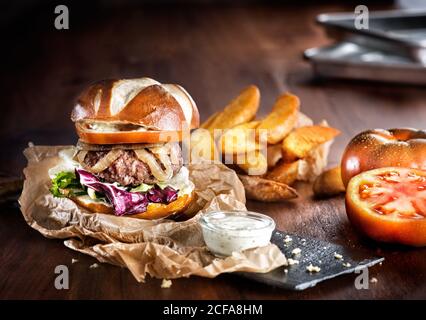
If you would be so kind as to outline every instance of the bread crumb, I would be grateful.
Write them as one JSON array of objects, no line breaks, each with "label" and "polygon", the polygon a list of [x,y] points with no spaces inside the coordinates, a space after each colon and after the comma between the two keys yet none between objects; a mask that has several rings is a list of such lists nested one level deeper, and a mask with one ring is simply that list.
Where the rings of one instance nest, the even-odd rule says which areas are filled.
[{"label": "bread crumb", "polygon": [[334,252],[334,257],[335,259],[342,260],[343,258],[343,256],[341,254]]},{"label": "bread crumb", "polygon": [[290,236],[286,235],[283,241],[285,242],[283,243],[289,243],[293,241],[291,240],[293,240]]},{"label": "bread crumb", "polygon": [[301,253],[301,249],[300,248],[296,248],[292,250],[292,255],[299,255]]},{"label": "bread crumb", "polygon": [[374,284],[378,282],[378,279],[374,277],[370,279],[370,283],[373,283]]},{"label": "bread crumb", "polygon": [[290,258],[288,259],[287,260],[289,265],[291,266],[292,265],[299,264],[299,262],[300,261],[296,260]]},{"label": "bread crumb", "polygon": [[351,265],[349,262],[341,264],[343,265],[343,266],[348,268],[352,266]]},{"label": "bread crumb", "polygon": [[99,264],[95,263],[89,266],[90,269],[94,269],[99,267]]},{"label": "bread crumb", "polygon": [[161,288],[170,288],[172,286],[172,282],[171,280],[163,279],[161,284]]},{"label": "bread crumb", "polygon": [[311,273],[314,272],[316,273],[321,271],[321,268],[317,266],[314,266],[311,264],[307,266],[306,269],[307,271]]},{"label": "bread crumb", "polygon": [[80,260],[72,258],[71,263],[73,264],[78,262]]}]

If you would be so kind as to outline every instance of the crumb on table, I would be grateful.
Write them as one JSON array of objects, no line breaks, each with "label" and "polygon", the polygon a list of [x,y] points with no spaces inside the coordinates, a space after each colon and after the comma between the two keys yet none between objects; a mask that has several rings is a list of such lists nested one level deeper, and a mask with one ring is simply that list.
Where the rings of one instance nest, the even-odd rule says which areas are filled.
[{"label": "crumb on table", "polygon": [[309,264],[306,268],[307,271],[311,273],[315,273],[314,272],[316,273],[321,271],[321,268],[317,266],[315,266],[311,264]]},{"label": "crumb on table", "polygon": [[161,284],[161,288],[170,288],[172,286],[172,282],[171,280],[163,279]]},{"label": "crumb on table", "polygon": [[283,243],[289,243],[293,241],[291,240],[293,240],[290,236],[286,235],[283,241],[285,242]]},{"label": "crumb on table", "polygon": [[300,248],[296,248],[292,250],[292,255],[299,255],[301,253],[301,249]]},{"label": "crumb on table", "polygon": [[343,255],[340,254],[336,252],[334,252],[334,258],[340,260],[344,259],[343,258]]}]

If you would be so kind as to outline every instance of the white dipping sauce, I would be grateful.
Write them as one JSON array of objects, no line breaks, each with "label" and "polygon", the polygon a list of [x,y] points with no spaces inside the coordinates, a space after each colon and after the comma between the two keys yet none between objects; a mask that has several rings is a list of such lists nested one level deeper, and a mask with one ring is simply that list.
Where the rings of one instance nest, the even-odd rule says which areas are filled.
[{"label": "white dipping sauce", "polygon": [[275,223],[271,218],[265,215],[253,212],[237,211],[228,211],[226,212],[214,212],[203,215],[200,219],[200,223],[203,232],[204,240],[210,251],[216,255],[221,256],[227,256],[232,255],[232,252],[239,252],[251,248],[259,247],[267,245],[270,241],[272,233],[275,228]]}]

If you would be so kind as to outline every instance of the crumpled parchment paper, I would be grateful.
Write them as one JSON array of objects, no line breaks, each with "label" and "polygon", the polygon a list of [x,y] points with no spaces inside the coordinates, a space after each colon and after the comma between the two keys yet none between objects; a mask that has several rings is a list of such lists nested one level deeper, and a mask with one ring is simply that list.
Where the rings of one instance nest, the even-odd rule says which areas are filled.
[{"label": "crumpled parchment paper", "polygon": [[128,268],[138,281],[144,281],[147,274],[153,277],[170,279],[195,275],[212,278],[222,273],[241,271],[252,272],[267,272],[287,263],[286,259],[277,246],[270,244],[264,247],[250,249],[223,259],[214,257],[206,248],[198,221],[202,213],[219,210],[245,210],[245,200],[244,189],[235,172],[220,164],[202,163],[189,165],[190,177],[195,184],[196,200],[188,209],[194,217],[181,223],[167,219],[153,221],[93,213],[86,211],[67,198],[55,198],[49,193],[50,181],[47,170],[62,161],[58,156],[58,152],[68,146],[33,146],[26,149],[24,153],[28,160],[28,166],[24,169],[25,179],[23,190],[19,201],[23,215],[28,224],[46,237],[64,239],[65,246],[94,257],[100,261]]}]

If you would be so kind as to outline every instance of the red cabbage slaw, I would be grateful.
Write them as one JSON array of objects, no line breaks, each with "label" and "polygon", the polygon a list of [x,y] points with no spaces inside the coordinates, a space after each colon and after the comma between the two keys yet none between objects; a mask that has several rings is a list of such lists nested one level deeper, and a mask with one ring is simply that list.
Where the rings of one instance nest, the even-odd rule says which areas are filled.
[{"label": "red cabbage slaw", "polygon": [[76,175],[82,185],[104,195],[113,206],[115,215],[119,216],[126,215],[130,215],[145,212],[150,202],[151,203],[156,203],[167,204],[176,200],[178,196],[178,191],[169,186],[163,189],[162,189],[156,185],[152,188],[145,192],[130,192],[110,183],[101,182],[94,174],[82,169],[76,169]]}]

